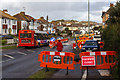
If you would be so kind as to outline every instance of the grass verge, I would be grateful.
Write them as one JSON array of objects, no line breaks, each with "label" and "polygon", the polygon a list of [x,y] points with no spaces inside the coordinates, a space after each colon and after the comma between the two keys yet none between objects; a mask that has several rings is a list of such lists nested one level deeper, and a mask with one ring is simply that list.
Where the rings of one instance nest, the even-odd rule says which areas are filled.
[{"label": "grass verge", "polygon": [[14,49],[18,47],[16,46],[4,46],[6,47],[1,47],[0,49]]},{"label": "grass verge", "polygon": [[45,72],[45,68],[44,68],[40,70],[34,74],[29,77],[29,79],[32,78],[38,78],[42,79],[49,78],[56,72],[59,70],[57,69],[51,68],[47,68],[50,70],[47,72]]}]

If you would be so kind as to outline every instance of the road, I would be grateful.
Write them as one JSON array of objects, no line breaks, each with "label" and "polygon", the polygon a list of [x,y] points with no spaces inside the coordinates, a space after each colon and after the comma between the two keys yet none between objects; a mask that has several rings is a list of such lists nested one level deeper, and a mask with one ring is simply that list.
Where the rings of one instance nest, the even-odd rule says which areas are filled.
[{"label": "road", "polygon": [[[15,49],[7,50],[2,51],[2,61],[0,61],[0,65],[2,65],[2,77],[5,78],[27,78],[32,74],[33,74],[39,70],[43,68],[39,66],[41,64],[38,61],[38,53],[39,55],[41,51],[56,51],[55,48],[51,49],[50,50],[49,46],[42,46],[44,47],[37,48],[27,49],[23,48],[19,48]],[[66,75],[66,70],[60,69],[62,70],[60,70],[51,76],[51,78],[77,78],[81,79],[85,77],[87,79],[88,78],[103,78],[109,76],[109,71],[107,70],[89,70],[89,72],[87,73],[89,73],[87,77],[84,76],[86,76],[86,70],[83,71],[83,73],[82,75],[82,70],[79,69],[80,65],[78,64],[79,65],[75,65],[75,70],[69,70],[69,73],[66,77],[65,73]],[[64,47],[63,51],[66,52],[73,52],[72,47],[72,41],[67,42],[69,43],[63,43]]]}]

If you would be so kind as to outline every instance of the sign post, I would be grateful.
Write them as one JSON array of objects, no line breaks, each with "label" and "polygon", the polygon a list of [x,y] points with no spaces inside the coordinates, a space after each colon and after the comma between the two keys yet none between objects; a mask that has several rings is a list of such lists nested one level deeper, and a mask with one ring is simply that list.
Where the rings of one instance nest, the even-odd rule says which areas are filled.
[{"label": "sign post", "polygon": [[95,56],[82,56],[82,61],[81,59],[82,63],[82,66],[86,66],[87,68],[87,77],[88,75],[88,67],[91,66],[95,66]]}]

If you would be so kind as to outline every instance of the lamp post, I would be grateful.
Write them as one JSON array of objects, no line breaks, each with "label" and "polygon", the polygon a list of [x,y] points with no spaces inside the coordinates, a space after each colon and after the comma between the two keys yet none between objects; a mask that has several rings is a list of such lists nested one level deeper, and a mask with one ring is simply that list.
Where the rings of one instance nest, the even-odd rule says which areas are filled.
[{"label": "lamp post", "polygon": [[88,32],[89,34],[90,25],[90,21],[89,23],[90,19],[90,15],[89,17],[90,12],[89,8],[90,10],[89,4],[89,0],[88,1]]}]

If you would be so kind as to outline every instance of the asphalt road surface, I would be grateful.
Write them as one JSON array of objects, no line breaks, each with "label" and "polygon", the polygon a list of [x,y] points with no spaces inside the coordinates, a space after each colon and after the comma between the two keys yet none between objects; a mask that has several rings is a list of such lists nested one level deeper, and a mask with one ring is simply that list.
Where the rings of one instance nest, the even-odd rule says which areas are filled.
[{"label": "asphalt road surface", "polygon": [[[56,49],[55,48],[51,49],[50,50],[49,46],[42,46],[44,47],[36,48],[27,49],[25,48],[20,48],[8,50],[3,50],[1,54],[0,55],[1,57],[2,55],[2,61],[0,61],[0,65],[2,65],[2,78],[27,78],[31,75],[38,71],[39,70],[43,68],[39,66],[40,64],[40,62],[38,62],[38,53],[39,55],[41,51],[56,51]],[[69,70],[69,71],[68,75],[64,75],[66,74],[66,70],[62,69],[57,72],[50,77],[53,78],[71,78],[86,79],[93,78],[97,79],[107,77],[109,77],[109,71],[107,70],[89,70],[88,75],[87,77],[86,75],[86,70],[83,70],[83,74],[79,67],[81,66],[78,64],[76,65],[75,66],[75,70]],[[72,50],[72,41],[67,42],[69,43],[63,43],[64,47],[63,51],[66,52],[76,52]]]}]

